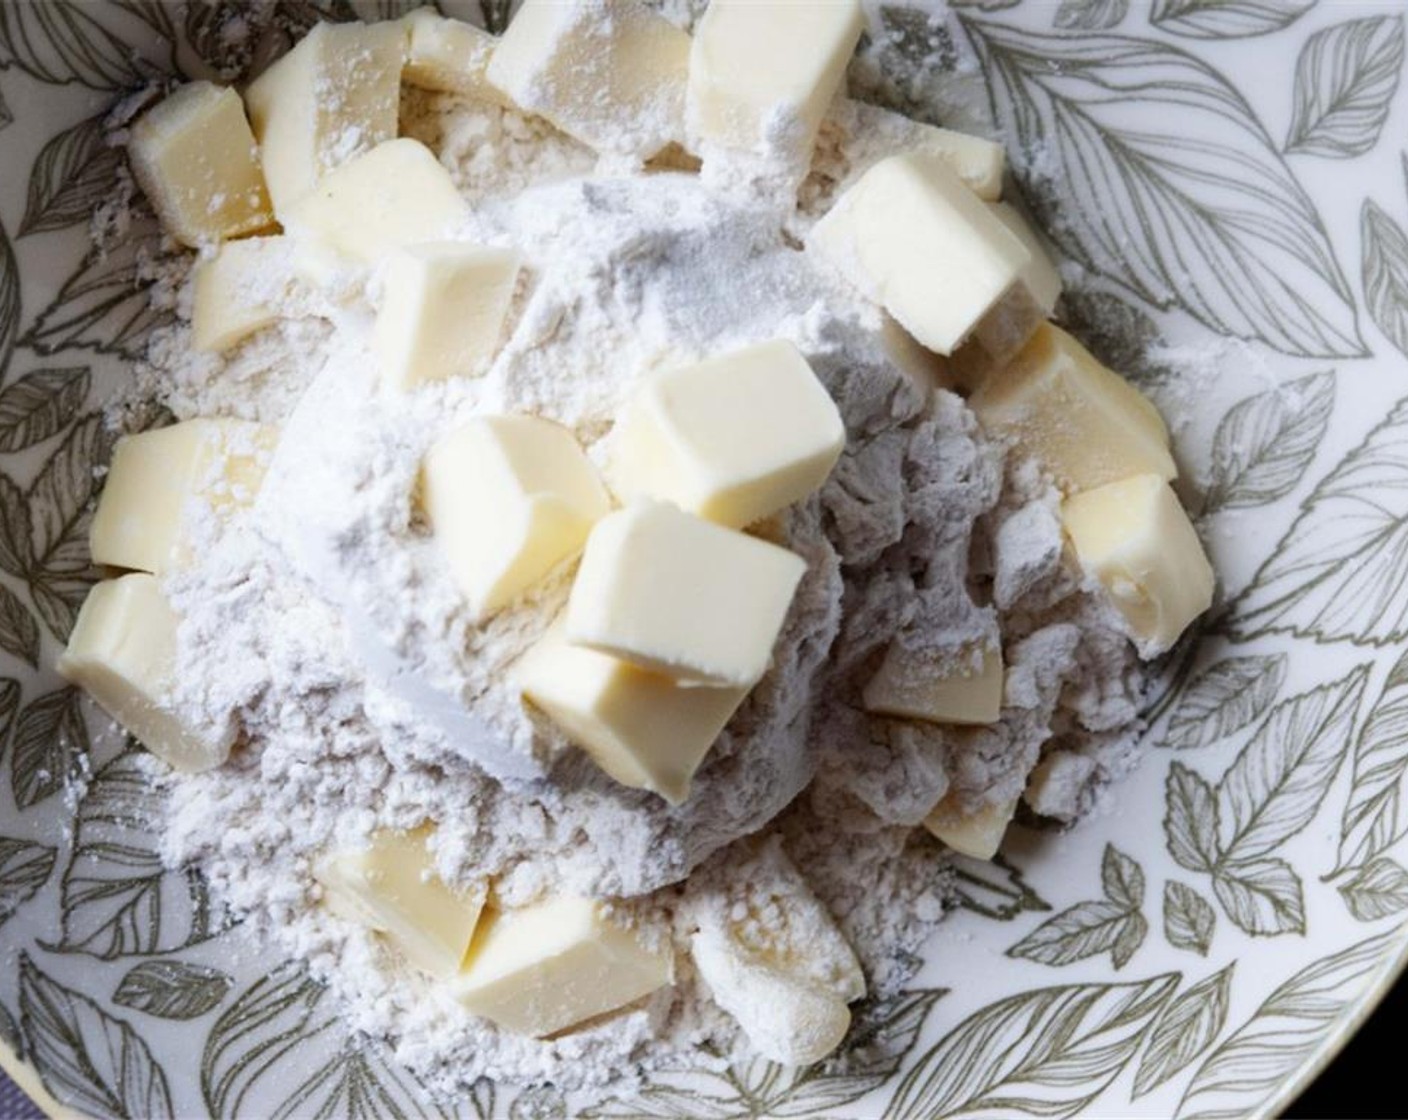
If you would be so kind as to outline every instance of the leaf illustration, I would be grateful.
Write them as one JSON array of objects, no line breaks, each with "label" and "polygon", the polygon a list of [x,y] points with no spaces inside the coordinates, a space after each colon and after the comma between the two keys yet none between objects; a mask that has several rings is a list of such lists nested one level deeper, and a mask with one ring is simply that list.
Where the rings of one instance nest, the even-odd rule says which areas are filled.
[{"label": "leaf illustration", "polygon": [[1150,21],[1167,32],[1195,39],[1225,39],[1251,37],[1270,33],[1288,26],[1312,8],[1317,0],[1154,0]]},{"label": "leaf illustration", "polygon": [[0,392],[0,453],[17,452],[51,437],[74,419],[86,398],[90,383],[89,370],[85,367],[39,370],[25,375]]},{"label": "leaf illustration", "polygon": [[1408,356],[1408,238],[1398,224],[1370,199],[1366,199],[1361,210],[1362,277],[1366,302],[1371,318],[1388,339],[1404,354]]},{"label": "leaf illustration", "polygon": [[97,206],[111,194],[118,170],[124,160],[121,150],[107,145],[101,118],[94,117],[84,121],[54,136],[42,149],[32,168],[28,189],[26,210],[19,228],[19,237],[87,223]]},{"label": "leaf illustration", "polygon": [[1279,704],[1230,767],[1217,787],[1222,860],[1239,863],[1274,852],[1286,840],[1306,826],[1315,815],[1342,758],[1354,727],[1369,668],[1361,665],[1339,680]]},{"label": "leaf illustration", "polygon": [[62,877],[60,939],[53,951],[85,954],[103,959],[172,952],[205,940],[227,927],[225,915],[213,912],[204,881],[194,870],[169,870],[161,863],[150,823],[163,817],[165,793],[155,789],[137,751],[128,751],[98,770],[77,810],[74,847]]},{"label": "leaf illustration", "polygon": [[1349,158],[1370,151],[1377,142],[1398,84],[1404,50],[1402,18],[1397,16],[1381,16],[1348,21],[1317,31],[1307,39],[1297,59],[1293,116],[1284,150],[1333,158]]},{"label": "leaf illustration", "polygon": [[40,649],[40,634],[37,625],[25,604],[5,584],[0,584],[0,649],[36,668]]},{"label": "leaf illustration", "polygon": [[140,962],[123,977],[113,997],[116,1004],[166,1019],[187,1020],[204,1015],[222,1001],[233,984],[232,978],[215,968],[177,960],[156,960]]},{"label": "leaf illustration", "polygon": [[8,368],[20,327],[21,307],[20,281],[17,262],[10,242],[2,223],[0,226],[0,378]]},{"label": "leaf illustration", "polygon": [[1352,946],[1302,970],[1278,987],[1253,1015],[1204,1061],[1184,1094],[1178,1113],[1179,1120],[1235,1120],[1257,1112],[1258,1107],[1302,1070],[1330,1034],[1342,1024],[1341,1013],[1359,999],[1371,973],[1382,965],[1385,953],[1397,945],[1401,934],[1391,931]]},{"label": "leaf illustration", "polygon": [[17,806],[22,809],[28,808],[59,792],[68,780],[81,773],[86,763],[89,746],[87,729],[82,717],[81,694],[76,688],[68,687],[39,696],[24,707],[17,721],[11,758],[11,785]]},{"label": "leaf illustration", "polygon": [[19,712],[21,693],[19,681],[13,678],[0,677],[0,753],[10,741],[10,734]]},{"label": "leaf illustration", "polygon": [[1170,718],[1163,745],[1177,750],[1202,747],[1229,737],[1263,715],[1278,693],[1286,671],[1286,654],[1226,658],[1209,667],[1185,687]]},{"label": "leaf illustration", "polygon": [[1195,952],[1202,956],[1207,956],[1217,917],[1212,906],[1192,888],[1180,882],[1170,880],[1165,883],[1163,899],[1164,930],[1166,939],[1173,947]]},{"label": "leaf illustration", "polygon": [[26,578],[32,564],[32,552],[31,531],[28,500],[23,491],[4,473],[0,471],[0,570],[22,579]]},{"label": "leaf illustration", "polygon": [[3,94],[3,90],[0,90],[0,130],[2,130],[14,121],[13,113],[5,99]]},{"label": "leaf illustration", "polygon": [[1133,1097],[1142,1097],[1178,1074],[1212,1045],[1225,1024],[1229,1006],[1231,981],[1235,963],[1197,983],[1168,1003],[1150,1031],[1149,1043],[1136,1072]]},{"label": "leaf illustration", "polygon": [[161,57],[159,51],[141,55],[138,48],[151,45],[153,28],[170,39],[169,23],[155,12],[151,3],[135,0],[98,6],[82,0],[48,0],[41,4],[4,5],[0,13],[0,70],[16,66],[39,81],[60,84],[75,82],[96,90],[118,90],[144,82],[156,74],[152,62]]},{"label": "leaf illustration", "polygon": [[1145,878],[1140,865],[1130,857],[1120,852],[1111,844],[1107,844],[1102,859],[1102,885],[1107,900],[1131,910],[1138,910],[1143,904],[1145,889]]},{"label": "leaf illustration", "polygon": [[1192,871],[1209,872],[1215,867],[1220,857],[1218,849],[1218,814],[1216,797],[1213,788],[1197,773],[1175,761],[1167,774],[1165,791],[1166,809],[1164,823],[1168,851],[1180,865]]},{"label": "leaf illustration", "polygon": [[1263,936],[1305,932],[1304,902],[1301,881],[1289,864],[1278,858],[1260,858],[1219,867],[1212,876],[1214,893],[1231,921],[1250,935]]},{"label": "leaf illustration", "polygon": [[1290,354],[1322,357],[1362,355],[1352,296],[1337,264],[1318,213],[1240,94],[1209,66],[1178,48],[1154,41],[1095,34],[1069,38],[1041,35],[985,21],[963,19],[986,75],[999,127],[1018,142],[1012,156],[1037,216],[1070,257],[1157,307],[1179,306],[1215,332],[1257,340]]},{"label": "leaf illustration", "polygon": [[1062,0],[1054,19],[1054,26],[1064,30],[1107,30],[1116,26],[1125,18],[1128,10],[1128,0]]},{"label": "leaf illustration", "polygon": [[1052,966],[1062,966],[1114,949],[1128,927],[1137,925],[1143,918],[1124,907],[1108,901],[1087,901],[1066,909],[1044,923],[1006,951],[1007,956],[1037,961]]},{"label": "leaf illustration", "polygon": [[20,1015],[28,1053],[49,1092],[87,1115],[140,1117],[144,1120],[163,1120],[174,1116],[166,1076],[145,1042],[128,1024],[108,1014],[92,1000],[57,983],[36,967],[27,954],[20,953]]},{"label": "leaf illustration", "polygon": [[23,903],[33,896],[48,879],[56,860],[57,849],[27,840],[0,837],[0,925],[8,920]]},{"label": "leaf illustration", "polygon": [[1379,857],[1357,870],[1352,878],[1338,886],[1338,890],[1353,916],[1360,921],[1374,921],[1408,909],[1408,870],[1387,857]]},{"label": "leaf illustration", "polygon": [[10,1049],[13,1054],[22,1061],[27,1060],[22,1034],[14,1017],[7,1007],[0,1003],[0,1042]]},{"label": "leaf illustration", "polygon": [[980,1117],[1042,1116],[1051,1120],[1077,1115],[1104,1091],[1136,1053],[1149,1025],[1178,985],[1176,974],[1165,974],[1147,980],[1121,984],[1079,984],[1036,989],[1003,999],[970,1015],[932,1049],[903,1078],[885,1114],[887,1120],[936,1120],[948,1116]]},{"label": "leaf illustration", "polygon": [[958,905],[962,908],[994,920],[1009,921],[1026,912],[1049,912],[1052,908],[1026,881],[1023,873],[1001,854],[989,862],[972,860],[960,857],[954,860]]},{"label": "leaf illustration", "polygon": [[1332,876],[1349,867],[1358,867],[1389,848],[1408,828],[1401,816],[1405,784],[1408,779],[1408,653],[1403,654],[1391,669],[1382,691],[1362,729],[1354,751],[1351,788],[1343,816],[1336,864]]},{"label": "leaf illustration", "polygon": [[1236,403],[1219,423],[1214,440],[1211,476],[1203,510],[1205,514],[1231,508],[1242,508],[1270,503],[1288,494],[1300,481],[1323,439],[1334,405],[1335,376],[1329,371],[1301,378]]}]

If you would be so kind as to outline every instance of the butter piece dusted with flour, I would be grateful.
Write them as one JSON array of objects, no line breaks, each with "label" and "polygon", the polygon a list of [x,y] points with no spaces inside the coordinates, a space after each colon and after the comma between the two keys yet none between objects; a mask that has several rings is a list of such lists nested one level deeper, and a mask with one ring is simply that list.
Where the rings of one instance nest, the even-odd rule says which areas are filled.
[{"label": "butter piece dusted with flour", "polygon": [[167,695],[176,671],[178,619],[165,600],[155,576],[137,572],[94,585],[77,616],[67,647],[56,664],[61,676],[84,690],[115,720],[151,752],[176,770],[196,772],[212,769],[227,760],[233,736],[229,728],[199,729],[185,726],[168,705]]},{"label": "butter piece dusted with flour", "polygon": [[807,566],[801,558],[782,548],[712,524],[665,503],[641,502],[604,518],[591,532],[568,604],[566,623],[568,640],[680,680],[722,686],[752,687],[764,674],[795,590]]},{"label": "butter piece dusted with flour", "polygon": [[488,79],[513,103],[552,122],[557,127],[599,151],[644,160],[684,137],[683,110],[690,44],[689,35],[637,0],[615,0],[607,6],[596,0],[525,0],[497,45],[487,71]]},{"label": "butter piece dusted with flour", "polygon": [[1176,495],[1160,475],[1144,473],[1070,497],[1062,505],[1062,521],[1082,568],[1103,585],[1144,657],[1154,656],[1170,648],[1191,622],[1211,605],[1215,576],[1195,530]]},{"label": "butter piece dusted with flour", "polygon": [[333,909],[385,936],[416,967],[439,976],[451,976],[459,970],[483,909],[487,889],[482,883],[465,890],[451,888],[437,875],[426,843],[433,831],[427,827],[405,832],[384,829],[372,835],[365,847],[337,851],[324,857],[315,868],[315,876],[325,889],[325,897]]},{"label": "butter piece dusted with flour", "polygon": [[1119,375],[1106,368],[1070,335],[1051,324],[1043,324],[1013,361],[1004,368],[991,373],[969,402],[988,433],[1009,438],[1021,449],[1035,457],[1067,493],[1083,491],[1141,473],[1152,473],[1167,481],[1178,475],[1169,447],[1168,430],[1154,405]]},{"label": "butter piece dusted with flour", "polygon": [[918,147],[941,157],[969,189],[984,201],[995,202],[1001,197],[1002,185],[1006,162],[1004,149],[1000,144],[984,138],[933,126],[923,126]]},{"label": "butter piece dusted with flour", "polygon": [[889,716],[918,719],[941,724],[980,725],[995,723],[999,719],[1003,693],[1004,670],[1000,651],[990,648],[976,651],[977,663],[961,664],[942,671],[907,652],[900,643],[895,642],[888,648],[879,668],[863,690],[863,702],[868,711]]},{"label": "butter piece dusted with flour", "polygon": [[285,223],[290,232],[309,237],[329,251],[360,265],[372,265],[395,249],[443,238],[470,214],[449,175],[427,148],[417,141],[405,138],[388,141],[338,167],[288,210]]},{"label": "butter piece dusted with flour", "polygon": [[856,0],[832,0],[826,3],[796,3],[785,0],[711,0],[696,27],[689,63],[687,118],[690,140],[727,149],[765,153],[780,150],[791,160],[809,159],[819,126],[845,76],[846,68],[864,27],[861,6]]},{"label": "butter piece dusted with flour", "polygon": [[460,242],[439,242],[411,246],[391,253],[382,274],[382,297],[373,332],[373,346],[382,383],[400,392],[457,375],[480,375],[498,350],[520,266],[520,256],[512,250],[477,247]]},{"label": "butter piece dusted with flour", "polygon": [[1016,809],[1016,799],[988,805],[974,812],[965,812],[951,794],[942,800],[925,820],[924,824],[928,831],[957,853],[979,860],[992,860],[997,854]]},{"label": "butter piece dusted with flour", "polygon": [[435,539],[458,585],[477,614],[486,614],[501,608],[581,549],[594,523],[609,512],[609,499],[596,471],[568,430],[547,420],[526,416],[479,417],[439,440],[426,455],[421,474],[421,500]]},{"label": "butter piece dusted with flour", "polygon": [[397,136],[401,68],[406,47],[406,32],[398,24],[319,23],[288,53],[273,63],[244,93],[274,207],[282,221],[291,206],[313,189],[325,174],[355,156]]},{"label": "butter piece dusted with flour", "polygon": [[125,437],[117,443],[90,530],[91,553],[95,563],[161,574],[187,562],[187,518],[206,516],[226,517],[255,500],[277,438],[276,428],[233,419],[197,419]]},{"label": "butter piece dusted with flour", "polygon": [[1000,323],[993,323],[990,332],[1024,340],[1041,320],[1040,311],[1027,300],[1019,279],[1031,260],[1027,249],[954,172],[942,155],[922,149],[878,162],[847,190],[812,231],[809,247],[825,257],[858,288],[876,300],[925,347],[946,356],[984,326],[985,319],[1005,301]]},{"label": "butter piece dusted with flour", "polygon": [[814,492],[824,481],[844,448],[845,432],[838,410],[804,358],[789,341],[776,340],[652,377],[637,392],[613,438],[610,475],[614,491],[623,497],[646,495],[674,502],[687,511],[732,528],[749,525]]},{"label": "butter piece dusted with flour", "polygon": [[407,51],[400,77],[406,84],[431,91],[449,92],[484,100],[500,101],[498,91],[489,83],[486,72],[496,44],[495,37],[483,29],[464,21],[443,16],[426,6],[408,13],[400,21],[407,37]]},{"label": "butter piece dusted with flour", "polygon": [[515,677],[524,697],[543,712],[608,774],[623,785],[653,791],[675,805],[687,799],[693,774],[747,693],[746,688],[687,685],[605,654],[570,644],[559,622],[516,664]]},{"label": "butter piece dusted with flour", "polygon": [[1020,279],[1033,301],[1046,317],[1051,315],[1063,289],[1061,278],[1041,238],[1016,209],[1006,202],[996,202],[991,205],[992,212],[1026,247],[1030,255],[1030,260],[1020,273]]},{"label": "butter piece dusted with flour", "polygon": [[193,247],[261,230],[273,224],[273,214],[260,165],[258,150],[238,93],[200,80],[183,86],[140,117],[132,127],[127,149],[133,173],[168,233],[185,245]]},{"label": "butter piece dusted with flour", "polygon": [[598,901],[566,895],[520,910],[486,912],[463,969],[451,982],[452,992],[467,1009],[516,1034],[543,1038],[627,1005],[673,982],[673,963],[668,948],[648,946],[640,935],[615,923]]},{"label": "butter piece dusted with flour", "polygon": [[280,317],[279,304],[284,293],[278,277],[287,270],[287,240],[281,237],[259,237],[224,243],[214,256],[198,261],[194,272],[192,318],[192,341],[195,349],[206,352],[221,352],[234,346],[257,331],[278,321]]}]

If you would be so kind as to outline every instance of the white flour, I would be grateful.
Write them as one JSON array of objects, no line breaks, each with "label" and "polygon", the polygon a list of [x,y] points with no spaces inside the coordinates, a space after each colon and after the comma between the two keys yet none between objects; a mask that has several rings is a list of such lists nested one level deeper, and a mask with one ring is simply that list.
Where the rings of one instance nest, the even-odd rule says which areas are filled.
[{"label": "white flour", "polygon": [[[475,208],[465,238],[519,248],[528,266],[503,350],[487,374],[398,397],[376,391],[367,344],[375,289],[349,279],[335,304],[270,271],[294,318],[221,358],[194,356],[184,324],[155,339],[142,387],[181,417],[231,414],[281,425],[285,435],[253,512],[227,528],[198,517],[200,564],[166,581],[182,621],[179,703],[192,720],[237,722],[244,734],[228,765],[210,774],[167,778],[174,800],[163,852],[171,864],[199,863],[216,897],[330,983],[350,1028],[392,1038],[397,1053],[433,1086],[450,1090],[486,1074],[508,1081],[600,1082],[712,1041],[723,1053],[746,1043],[701,992],[681,951],[680,984],[606,1024],[549,1042],[513,1038],[470,1016],[433,983],[401,966],[374,938],[326,915],[309,864],[327,845],[359,842],[374,828],[436,822],[438,870],[449,880],[493,876],[500,901],[519,904],[556,889],[610,896],[646,927],[687,942],[691,914],[727,904],[740,865],[725,845],[771,828],[861,958],[872,994],[891,994],[906,982],[950,890],[946,856],[916,825],[946,791],[970,808],[1017,796],[1043,748],[1071,756],[1046,792],[1045,813],[1069,820],[1128,762],[1142,676],[1128,642],[1063,557],[1051,488],[983,438],[965,404],[945,391],[927,398],[886,348],[887,328],[874,308],[812,265],[796,246],[839,183],[907,139],[904,121],[844,104],[829,123],[799,211],[678,172],[593,177],[591,153],[534,119],[445,96],[408,95],[402,129],[433,146]],[[559,571],[524,603],[474,627],[412,508],[416,468],[428,443],[475,412],[530,411],[568,424],[599,459],[622,403],[647,371],[779,336],[796,342],[839,403],[849,446],[827,486],[764,529],[810,564],[767,676],[727,728],[682,807],[616,785],[520,705],[508,669],[563,604],[571,572]],[[940,666],[1001,634],[1009,668],[1002,722],[966,731],[874,718],[862,712],[858,693],[892,639]]]}]

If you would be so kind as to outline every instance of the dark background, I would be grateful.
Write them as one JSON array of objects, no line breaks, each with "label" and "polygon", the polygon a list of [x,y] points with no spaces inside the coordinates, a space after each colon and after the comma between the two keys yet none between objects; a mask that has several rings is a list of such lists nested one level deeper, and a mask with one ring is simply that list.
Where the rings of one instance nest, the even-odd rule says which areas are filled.
[{"label": "dark background", "polygon": [[1286,1120],[1340,1120],[1350,1116],[1365,1120],[1399,1120],[1408,1115],[1408,1102],[1397,1079],[1402,1070],[1386,1067],[1385,1056],[1401,1054],[1408,1021],[1408,976],[1404,976],[1371,1018],[1319,1079],[1283,1114]]}]

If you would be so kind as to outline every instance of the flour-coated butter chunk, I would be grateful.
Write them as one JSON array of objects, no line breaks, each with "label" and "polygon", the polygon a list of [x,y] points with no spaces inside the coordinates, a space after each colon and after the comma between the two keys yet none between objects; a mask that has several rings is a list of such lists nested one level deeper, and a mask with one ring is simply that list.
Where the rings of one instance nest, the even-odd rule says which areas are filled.
[{"label": "flour-coated butter chunk", "polygon": [[464,968],[451,982],[452,992],[467,1009],[516,1034],[541,1038],[567,1029],[584,1021],[628,1005],[673,981],[673,962],[668,948],[648,946],[638,933],[616,924],[596,901],[566,895],[520,910],[486,912],[470,949]]},{"label": "flour-coated butter chunk", "polygon": [[641,502],[603,518],[591,532],[567,606],[568,640],[688,682],[749,688],[764,675],[795,590],[807,566],[800,557],[782,548],[700,519],[666,503]]},{"label": "flour-coated butter chunk", "polygon": [[798,3],[787,0],[712,0],[696,26],[689,64],[687,123],[691,140],[728,149],[768,153],[779,150],[792,159],[809,159],[819,126],[845,76],[845,70],[863,29],[863,14],[858,0],[829,0],[825,3]]},{"label": "flour-coated butter chunk", "polygon": [[285,223],[290,232],[309,237],[322,247],[355,263],[369,266],[396,249],[443,238],[468,216],[470,209],[457,190],[449,174],[424,145],[410,138],[391,140],[351,160],[326,175],[317,186],[289,208]]},{"label": "flour-coated butter chunk", "polygon": [[326,899],[335,910],[386,936],[414,966],[442,977],[458,972],[485,903],[486,887],[482,883],[468,889],[453,889],[437,875],[426,843],[433,831],[428,827],[409,831],[383,830],[373,834],[366,846],[337,851],[324,856],[315,869],[315,875],[324,888]]},{"label": "flour-coated butter chunk", "polygon": [[184,85],[140,117],[131,129],[128,153],[133,173],[168,233],[183,244],[193,247],[265,229],[274,221],[256,144],[237,92],[201,81]]},{"label": "flour-coated butter chunk", "polygon": [[257,331],[278,321],[281,316],[278,306],[287,292],[287,240],[282,237],[258,237],[223,243],[214,256],[198,261],[194,272],[192,318],[192,342],[195,349],[205,352],[219,352],[229,349]]},{"label": "flour-coated butter chunk", "polygon": [[1001,197],[1002,183],[1006,163],[1004,147],[994,141],[964,133],[933,126],[923,126],[918,148],[939,155],[971,190],[984,201],[994,202]]},{"label": "flour-coated butter chunk", "polygon": [[876,300],[925,347],[944,355],[951,354],[1013,290],[1030,261],[1030,253],[937,153],[919,150],[879,161],[837,200],[830,212],[814,227],[808,246],[824,256],[859,289]]},{"label": "flour-coated butter chunk", "polygon": [[1169,649],[1192,621],[1210,606],[1216,578],[1195,529],[1175,494],[1159,474],[1138,475],[1073,496],[1062,504],[1062,521],[1082,568],[1104,586],[1143,656],[1151,656]]},{"label": "flour-coated butter chunk", "polygon": [[95,563],[159,574],[178,568],[189,560],[189,539],[194,519],[212,516],[223,520],[255,500],[277,438],[277,429],[247,421],[228,419],[196,419],[122,438],[116,446],[90,530],[90,550]]},{"label": "flour-coated butter chunk", "polygon": [[228,729],[204,731],[185,726],[169,706],[167,697],[176,669],[178,619],[166,601],[155,577],[140,572],[95,584],[83,604],[57,668],[67,680],[83,689],[115,720],[152,753],[180,772],[199,772],[219,766],[228,758],[232,737]]},{"label": "flour-coated butter chunk", "polygon": [[950,795],[941,801],[923,822],[928,831],[957,853],[979,860],[991,860],[996,856],[1015,811],[1016,799],[988,805],[974,812],[965,813]]},{"label": "flour-coated butter chunk", "polygon": [[612,656],[570,644],[561,623],[556,625],[521,659],[513,672],[524,697],[547,714],[572,742],[585,751],[605,772],[623,785],[653,791],[675,805],[687,800],[693,774],[747,694],[747,688],[685,685],[659,673],[644,670]]},{"label": "flour-coated butter chunk", "polygon": [[520,256],[513,250],[477,247],[461,242],[441,242],[409,246],[391,253],[382,274],[382,300],[375,322],[373,344],[382,383],[401,391],[457,375],[480,375],[498,350],[520,265]]},{"label": "flour-coated butter chunk", "polygon": [[1067,493],[1087,490],[1137,474],[1151,473],[1167,480],[1176,477],[1177,470],[1169,449],[1169,433],[1156,407],[1124,379],[1101,364],[1071,336],[1053,325],[1044,323],[1008,367],[992,372],[971,398],[970,405],[989,434],[1009,437],[1018,447],[1035,457]]},{"label": "flour-coated butter chunk", "polygon": [[275,210],[282,222],[291,206],[313,189],[324,175],[347,160],[397,136],[401,68],[406,47],[406,33],[398,24],[317,23],[295,47],[275,62],[246,89],[245,98]]},{"label": "flour-coated butter chunk", "polygon": [[525,0],[497,45],[487,71],[488,79],[513,103],[552,122],[557,127],[599,151],[645,160],[684,137],[683,111],[691,37],[638,0],[614,0],[608,5],[598,0]]},{"label": "flour-coated butter chunk", "polygon": [[1051,315],[1064,287],[1059,273],[1040,237],[1016,208],[1005,202],[994,202],[991,207],[993,214],[1026,246],[1031,258],[1019,277],[1032,299],[1046,316]]},{"label": "flour-coated butter chunk", "polygon": [[407,53],[401,77],[406,84],[427,90],[456,93],[477,99],[499,101],[498,91],[489,83],[486,72],[496,44],[495,37],[483,29],[464,21],[443,16],[426,6],[403,16],[401,22],[407,36]]},{"label": "flour-coated butter chunk", "polygon": [[610,477],[618,496],[644,495],[667,500],[709,520],[732,527],[747,526],[807,496],[821,486],[844,448],[845,430],[837,407],[800,352],[788,341],[776,340],[652,377],[638,391],[613,441]]},{"label": "flour-coated butter chunk", "polygon": [[865,708],[873,713],[945,724],[984,725],[998,722],[1002,702],[1004,671],[1000,652],[987,647],[978,653],[978,663],[960,665],[943,674],[905,651],[896,641],[888,648],[879,668],[862,691]]},{"label": "flour-coated butter chunk", "polygon": [[504,606],[582,548],[593,525],[610,510],[609,496],[590,462],[569,430],[549,421],[529,416],[478,417],[439,440],[426,455],[421,473],[421,499],[434,536],[460,588],[476,613],[482,615]]}]

